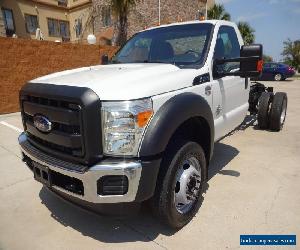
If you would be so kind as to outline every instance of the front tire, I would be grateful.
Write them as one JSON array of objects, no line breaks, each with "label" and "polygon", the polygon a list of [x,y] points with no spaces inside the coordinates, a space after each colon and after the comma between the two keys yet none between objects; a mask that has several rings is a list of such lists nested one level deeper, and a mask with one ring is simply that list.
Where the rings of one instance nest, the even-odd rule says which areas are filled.
[{"label": "front tire", "polygon": [[153,207],[156,213],[162,222],[175,229],[178,229],[189,223],[197,212],[201,204],[203,187],[205,186],[207,173],[205,154],[201,146],[194,142],[184,142],[180,143],[176,142],[180,145],[171,147],[167,151],[161,166],[165,171],[160,173],[161,177],[158,181],[155,195],[153,201]]}]

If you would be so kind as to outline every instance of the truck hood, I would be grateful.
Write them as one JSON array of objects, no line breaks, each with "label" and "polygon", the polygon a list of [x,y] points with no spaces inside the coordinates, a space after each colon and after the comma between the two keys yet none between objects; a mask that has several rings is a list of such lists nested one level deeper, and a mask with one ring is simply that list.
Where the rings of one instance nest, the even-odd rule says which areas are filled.
[{"label": "truck hood", "polygon": [[124,64],[102,65],[80,68],[56,73],[41,77],[29,82],[36,83],[73,86],[90,88],[98,95],[101,100],[129,100],[152,96],[182,88],[192,86],[193,78],[199,75],[201,70],[189,69],[181,69],[173,65],[167,64],[151,64]]}]

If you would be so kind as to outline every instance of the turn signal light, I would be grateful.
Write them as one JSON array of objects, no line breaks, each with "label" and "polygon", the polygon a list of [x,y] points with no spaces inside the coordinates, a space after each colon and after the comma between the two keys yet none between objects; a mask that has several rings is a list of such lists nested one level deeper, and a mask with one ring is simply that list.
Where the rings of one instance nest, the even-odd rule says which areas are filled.
[{"label": "turn signal light", "polygon": [[264,64],[263,60],[259,60],[257,63],[257,70],[258,72],[262,72],[263,68],[263,62]]},{"label": "turn signal light", "polygon": [[151,110],[147,111],[145,111],[138,114],[137,117],[137,122],[138,126],[142,128],[143,127],[147,124],[151,117],[153,113],[153,111]]}]

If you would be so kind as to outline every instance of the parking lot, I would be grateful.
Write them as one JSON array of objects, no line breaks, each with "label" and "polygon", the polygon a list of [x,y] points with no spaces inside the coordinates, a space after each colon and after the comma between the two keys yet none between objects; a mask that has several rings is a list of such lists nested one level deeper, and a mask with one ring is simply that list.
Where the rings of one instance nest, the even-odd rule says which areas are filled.
[{"label": "parking lot", "polygon": [[22,162],[17,142],[18,135],[22,129],[20,114],[16,113],[0,116],[0,249],[153,249],[232,249],[243,248],[239,243],[240,234],[300,234],[300,171],[300,80],[289,80],[282,82],[264,82],[268,86],[274,86],[274,91],[283,91],[288,93],[288,110],[286,123],[281,133],[258,130],[252,122],[246,119],[246,123],[216,144],[214,155],[210,168],[208,186],[202,206],[193,221],[181,230],[175,232],[159,224],[151,215],[147,207],[143,205],[142,212],[133,216],[118,218],[98,215],[68,203],[55,196],[34,180],[32,174]]}]

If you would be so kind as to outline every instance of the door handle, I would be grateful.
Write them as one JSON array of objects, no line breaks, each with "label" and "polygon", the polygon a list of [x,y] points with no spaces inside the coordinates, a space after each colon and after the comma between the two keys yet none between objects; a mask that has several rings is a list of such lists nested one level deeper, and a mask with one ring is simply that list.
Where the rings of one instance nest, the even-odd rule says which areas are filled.
[{"label": "door handle", "polygon": [[205,89],[205,95],[209,96],[210,95],[211,95],[212,90],[211,86],[206,86]]}]

